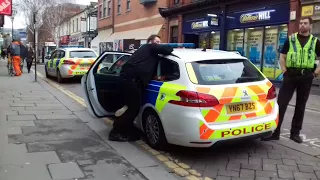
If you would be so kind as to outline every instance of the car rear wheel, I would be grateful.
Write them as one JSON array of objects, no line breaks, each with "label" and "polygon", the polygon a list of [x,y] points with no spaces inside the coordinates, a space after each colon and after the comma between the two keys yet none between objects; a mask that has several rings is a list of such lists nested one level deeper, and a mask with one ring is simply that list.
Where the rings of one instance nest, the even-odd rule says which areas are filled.
[{"label": "car rear wheel", "polygon": [[58,68],[57,70],[57,79],[58,83],[63,83],[64,79],[63,79],[59,70]]},{"label": "car rear wheel", "polygon": [[146,110],[143,115],[143,122],[146,139],[147,143],[154,149],[161,150],[165,150],[168,145],[163,128],[162,124],[157,114],[152,110]]}]

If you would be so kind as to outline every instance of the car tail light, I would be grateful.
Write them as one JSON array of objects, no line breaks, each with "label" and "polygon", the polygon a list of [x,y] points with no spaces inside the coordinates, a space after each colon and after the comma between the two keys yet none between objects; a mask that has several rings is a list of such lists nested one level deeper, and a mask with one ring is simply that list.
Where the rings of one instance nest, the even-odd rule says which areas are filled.
[{"label": "car tail light", "polygon": [[74,61],[70,60],[65,60],[64,59],[63,64],[74,65],[76,63]]},{"label": "car tail light", "polygon": [[179,100],[170,100],[169,103],[182,106],[195,107],[212,107],[219,104],[219,102],[215,96],[210,95],[196,92],[183,90],[178,92],[175,94],[181,98],[179,102]]},{"label": "car tail light", "polygon": [[273,99],[277,97],[277,94],[276,89],[272,84],[272,86],[269,90],[267,95],[267,99]]}]

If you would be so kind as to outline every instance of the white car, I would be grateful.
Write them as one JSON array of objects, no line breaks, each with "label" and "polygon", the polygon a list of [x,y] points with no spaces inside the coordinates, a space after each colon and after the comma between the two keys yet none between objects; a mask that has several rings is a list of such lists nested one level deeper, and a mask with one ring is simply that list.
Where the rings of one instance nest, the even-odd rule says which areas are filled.
[{"label": "white car", "polygon": [[52,77],[56,77],[59,83],[64,81],[64,79],[82,76],[87,73],[87,72],[96,59],[97,57],[97,53],[93,50],[89,48],[59,48],[53,51],[52,51],[51,55],[45,64],[45,70],[46,76],[47,78]]},{"label": "white car", "polygon": [[[204,51],[197,49],[175,49],[171,55],[160,57],[157,73],[145,91],[143,104],[134,124],[145,133],[148,144],[155,149],[164,148],[168,143],[178,145],[192,147],[211,147],[215,142],[244,137],[250,137],[255,138],[269,135],[277,128],[279,108],[276,99],[276,89],[268,79],[247,59],[233,52],[210,50]],[[105,52],[94,64],[88,72],[82,79],[82,87],[85,92],[85,98],[89,112],[96,117],[102,117],[113,116],[116,110],[124,106],[119,89],[123,79],[119,76],[122,65],[129,59],[131,53]],[[104,63],[104,57],[113,55],[122,57],[109,68],[99,68],[100,63]]]}]

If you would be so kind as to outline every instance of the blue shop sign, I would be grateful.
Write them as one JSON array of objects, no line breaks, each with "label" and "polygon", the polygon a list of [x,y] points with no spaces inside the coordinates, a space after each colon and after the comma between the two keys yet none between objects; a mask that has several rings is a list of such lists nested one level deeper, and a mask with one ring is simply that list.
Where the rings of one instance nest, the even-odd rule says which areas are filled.
[{"label": "blue shop sign", "polygon": [[290,7],[289,3],[285,3],[287,4],[282,4],[265,7],[265,8],[259,11],[238,12],[234,13],[228,14],[227,22],[227,29],[235,29],[251,27],[263,26],[281,24],[286,24],[289,22],[290,16]]},{"label": "blue shop sign", "polygon": [[200,18],[192,20],[188,20],[183,23],[183,34],[189,34],[205,32],[210,32],[215,30],[219,30],[219,19],[216,17],[202,17],[204,18]]}]

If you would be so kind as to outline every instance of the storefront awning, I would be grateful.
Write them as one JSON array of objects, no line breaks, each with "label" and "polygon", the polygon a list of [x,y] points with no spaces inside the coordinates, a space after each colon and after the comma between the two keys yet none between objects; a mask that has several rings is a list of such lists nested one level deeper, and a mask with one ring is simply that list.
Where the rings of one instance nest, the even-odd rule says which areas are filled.
[{"label": "storefront awning", "polygon": [[153,26],[150,26],[145,28],[141,28],[133,30],[118,32],[115,33],[110,36],[106,41],[107,42],[113,42],[114,40],[127,39],[144,40],[148,39],[149,36],[153,34],[158,34],[160,31],[163,25],[157,25]]}]

